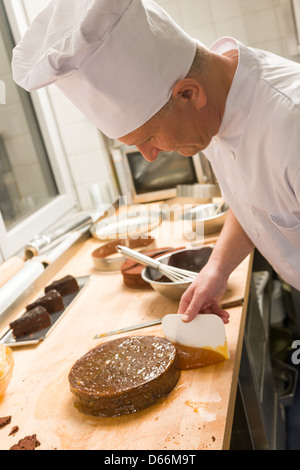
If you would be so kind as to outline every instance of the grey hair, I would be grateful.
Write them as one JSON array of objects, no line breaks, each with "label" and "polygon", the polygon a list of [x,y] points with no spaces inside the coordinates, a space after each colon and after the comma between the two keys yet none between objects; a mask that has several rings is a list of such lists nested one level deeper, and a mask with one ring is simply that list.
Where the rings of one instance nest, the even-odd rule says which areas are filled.
[{"label": "grey hair", "polygon": [[[194,59],[188,73],[185,78],[194,78],[199,79],[199,77],[206,77],[207,68],[209,57],[209,51],[205,47],[198,43]],[[155,116],[162,117],[169,113],[171,113],[173,109],[173,101],[171,96],[164,106],[157,112]]]},{"label": "grey hair", "polygon": [[199,76],[205,76],[207,71],[207,67],[210,56],[209,50],[204,46],[202,44],[198,43],[194,59],[186,78],[195,78],[195,74],[199,79]]}]

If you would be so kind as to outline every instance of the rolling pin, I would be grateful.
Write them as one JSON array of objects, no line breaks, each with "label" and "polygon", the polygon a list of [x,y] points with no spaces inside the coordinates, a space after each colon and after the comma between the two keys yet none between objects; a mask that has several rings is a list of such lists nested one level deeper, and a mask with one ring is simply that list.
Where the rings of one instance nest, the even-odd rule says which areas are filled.
[{"label": "rolling pin", "polygon": [[24,260],[20,257],[15,256],[8,259],[0,265],[0,288],[24,267]]},{"label": "rolling pin", "polygon": [[0,315],[17,299],[25,292],[44,271],[44,265],[37,259],[33,259],[25,262],[23,266],[12,278],[7,281],[5,285],[0,288]]}]

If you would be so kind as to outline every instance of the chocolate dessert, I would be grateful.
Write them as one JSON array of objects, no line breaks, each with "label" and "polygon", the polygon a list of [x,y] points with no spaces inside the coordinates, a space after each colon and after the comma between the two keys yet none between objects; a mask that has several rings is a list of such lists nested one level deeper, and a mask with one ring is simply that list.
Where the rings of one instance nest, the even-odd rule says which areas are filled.
[{"label": "chocolate dessert", "polygon": [[39,305],[38,307],[26,312],[19,318],[10,323],[10,328],[12,329],[13,335],[17,338],[40,330],[51,325],[51,319],[49,314],[45,308]]},{"label": "chocolate dessert", "polygon": [[49,291],[54,290],[58,291],[62,296],[68,295],[75,292],[79,291],[79,287],[76,279],[71,275],[66,275],[66,276],[58,280],[56,280],[51,284],[45,287],[45,293],[47,294]]},{"label": "chocolate dessert", "polygon": [[180,372],[178,368],[176,350],[175,346],[164,338],[153,336],[128,336],[106,342],[94,348],[76,362],[69,373],[70,388],[75,398],[75,405],[78,410],[87,414],[108,417],[116,416],[136,412],[154,404],[160,397],[168,394],[175,386],[179,378]]},{"label": "chocolate dessert", "polygon": [[[121,265],[121,272],[123,276],[123,282],[127,287],[140,289],[151,288],[150,284],[141,277],[142,270],[146,267],[136,261],[128,259]],[[154,259],[166,254],[177,250],[181,248],[164,247],[166,248],[162,248],[149,251],[142,251],[142,253]]]},{"label": "chocolate dessert", "polygon": [[101,246],[92,252],[92,256],[99,258],[104,258],[113,254],[117,253],[116,247],[119,245],[128,247],[132,249],[140,248],[149,246],[150,244],[154,243],[155,239],[150,237],[146,238],[142,238],[134,239],[130,238],[115,240],[107,243]]},{"label": "chocolate dessert", "polygon": [[53,289],[54,290],[51,290],[45,295],[41,297],[34,302],[26,306],[26,310],[29,311],[37,307],[37,306],[41,306],[45,308],[49,314],[54,313],[60,311],[64,309],[64,304],[63,299],[61,295],[58,291]]}]

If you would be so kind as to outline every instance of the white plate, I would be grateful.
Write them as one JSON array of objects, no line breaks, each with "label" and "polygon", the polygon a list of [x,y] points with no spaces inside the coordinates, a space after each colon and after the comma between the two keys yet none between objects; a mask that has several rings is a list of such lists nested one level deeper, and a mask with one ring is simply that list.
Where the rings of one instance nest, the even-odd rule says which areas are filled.
[{"label": "white plate", "polygon": [[91,229],[91,234],[95,237],[102,240],[113,239],[118,239],[130,236],[136,236],[150,231],[160,224],[161,220],[161,217],[159,213],[155,214],[150,214],[140,215],[139,216],[127,214],[122,214],[101,220],[100,222],[95,224]]}]

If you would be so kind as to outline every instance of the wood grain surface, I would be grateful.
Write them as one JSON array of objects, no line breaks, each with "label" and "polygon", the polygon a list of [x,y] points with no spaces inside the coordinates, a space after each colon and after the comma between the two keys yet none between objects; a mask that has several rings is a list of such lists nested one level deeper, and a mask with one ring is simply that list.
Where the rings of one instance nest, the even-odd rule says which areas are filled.
[{"label": "wood grain surface", "polygon": [[[121,272],[103,273],[94,270],[91,253],[100,245],[99,241],[91,238],[80,243],[70,259],[53,274],[52,279],[58,279],[67,274],[78,276],[90,275],[90,280],[49,336],[37,346],[13,348],[15,364],[13,376],[5,395],[0,402],[0,416],[12,416],[11,424],[0,430],[0,448],[5,451],[25,436],[35,434],[41,444],[37,449],[88,450],[100,449],[127,450],[180,450],[225,449],[229,446],[244,328],[251,257],[247,258],[235,271],[230,278],[227,298],[244,298],[243,304],[230,309],[230,323],[225,327],[230,353],[229,360],[205,368],[181,372],[178,384],[168,396],[149,408],[134,414],[111,418],[99,418],[81,414],[75,409],[68,381],[68,373],[78,358],[100,343],[114,338],[93,339],[94,335],[140,322],[149,321],[177,311],[178,302],[168,299],[149,289],[134,290],[124,286]],[[125,334],[122,336],[138,334],[163,336],[161,325]],[[38,290],[31,292],[30,298],[25,299],[19,314],[27,303],[41,295],[41,285]],[[168,245],[171,241],[161,237],[157,246]],[[9,436],[12,426],[19,426],[17,434]],[[172,246],[182,246],[182,239],[175,239]]]}]

